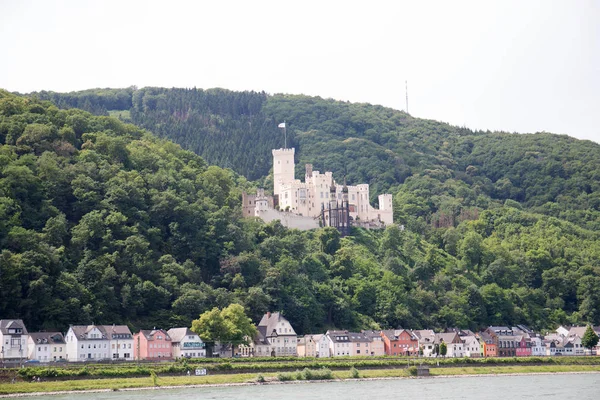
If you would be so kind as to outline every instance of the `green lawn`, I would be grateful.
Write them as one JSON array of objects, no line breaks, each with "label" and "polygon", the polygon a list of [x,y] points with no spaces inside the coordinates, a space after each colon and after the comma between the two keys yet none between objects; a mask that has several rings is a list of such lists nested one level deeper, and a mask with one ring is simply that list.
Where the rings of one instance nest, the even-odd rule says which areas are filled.
[{"label": "green lawn", "polygon": [[[44,392],[110,389],[115,390],[127,388],[153,387],[152,377],[142,377],[140,378],[121,378],[89,379],[41,382],[18,382],[14,384],[6,383],[0,384],[0,394]],[[431,368],[430,372],[432,376],[457,375],[506,374],[570,372],[586,372],[591,371],[600,372],[600,365],[546,365],[542,366],[487,366]],[[158,376],[158,386],[178,386],[212,384],[247,383],[256,381],[258,374],[254,373],[244,373],[240,374],[218,374],[200,377],[192,376]],[[359,370],[360,378],[391,378],[410,377],[407,369],[401,369]],[[351,371],[334,371],[334,378],[339,379],[351,379]],[[277,373],[262,373],[263,377],[268,381],[276,379]]]}]

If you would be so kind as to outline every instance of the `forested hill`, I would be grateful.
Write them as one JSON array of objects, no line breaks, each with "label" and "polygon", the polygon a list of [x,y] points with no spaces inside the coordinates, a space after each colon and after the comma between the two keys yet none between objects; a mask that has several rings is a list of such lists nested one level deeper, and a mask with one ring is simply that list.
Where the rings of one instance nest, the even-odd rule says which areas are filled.
[{"label": "forested hill", "polygon": [[[296,109],[294,121],[302,121],[301,106],[321,110],[324,126],[338,115],[331,110],[339,108],[372,110],[383,126],[395,118],[402,124],[433,124],[386,140],[384,130],[378,143],[365,137],[341,139],[337,134],[291,128],[303,161],[330,148],[330,154],[314,163],[337,162],[333,148],[345,148],[352,163],[353,142],[360,140],[390,156],[408,178],[387,185],[394,190],[397,219],[406,223],[406,230],[392,224],[383,231],[353,230],[352,235],[343,239],[331,228],[302,232],[283,228],[280,224],[241,218],[241,191],[248,188],[248,181],[230,170],[208,165],[202,158],[129,123],[75,109],[62,110],[50,102],[0,91],[0,315],[4,318],[23,318],[29,329],[67,329],[69,324],[126,323],[133,328],[188,326],[201,312],[236,302],[244,305],[255,322],[268,310],[281,310],[299,333],[322,332],[328,328],[478,328],[489,325],[527,324],[539,330],[566,323],[600,322],[600,233],[585,226],[597,224],[597,174],[594,145],[551,135],[520,136],[454,132],[450,126],[419,120],[382,108],[299,97],[271,97],[259,94],[244,94],[250,98],[264,98],[260,110],[275,123]],[[543,190],[529,193],[528,182],[537,173],[541,179],[538,185],[548,193],[557,182],[563,182],[555,202],[534,203]],[[507,159],[527,147],[536,153],[517,160],[532,169],[514,169]],[[385,163],[389,161],[360,147],[355,154]],[[217,129],[226,118],[213,113],[214,134],[229,135]],[[356,173],[371,176],[371,166],[364,158]],[[540,165],[550,166],[563,159],[561,172],[536,169]],[[221,99],[242,94],[215,91],[213,101]],[[151,104],[144,91],[131,91],[131,99],[142,95],[142,103]],[[265,122],[265,132],[272,130],[273,142],[280,145],[278,133]],[[382,144],[404,142],[395,152]],[[451,157],[463,151],[463,165]],[[317,146],[318,137],[331,137]],[[536,208],[560,218],[532,211]],[[488,177],[499,173],[496,182]]]},{"label": "forested hill", "polygon": [[381,192],[399,193],[395,201],[397,219],[422,233],[425,225],[454,226],[473,211],[496,207],[507,201],[515,201],[531,211],[564,219],[589,229],[600,230],[600,144],[547,133],[525,134],[473,131],[434,121],[414,118],[402,112],[379,106],[327,100],[316,97],[228,91],[220,89],[203,90],[199,89],[130,88],[94,90],[63,94],[48,92],[35,93],[39,98],[53,100],[61,107],[79,107],[98,114],[116,114],[165,138],[172,140],[206,159],[209,163],[232,169],[250,180],[263,179],[269,175],[271,164],[271,149],[283,146],[283,135],[276,125],[285,120],[288,126],[288,145],[296,147],[298,168],[297,175],[302,176],[304,163],[313,163],[317,170],[331,170],[339,181],[345,178],[352,184],[370,182],[373,203]]}]

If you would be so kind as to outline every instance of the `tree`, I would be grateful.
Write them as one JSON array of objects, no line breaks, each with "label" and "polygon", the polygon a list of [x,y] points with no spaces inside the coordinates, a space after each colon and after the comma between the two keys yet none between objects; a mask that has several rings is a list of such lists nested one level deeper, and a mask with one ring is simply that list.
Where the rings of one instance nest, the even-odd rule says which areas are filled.
[{"label": "tree", "polygon": [[204,342],[219,342],[222,344],[232,344],[232,357],[235,346],[246,342],[248,338],[254,338],[257,332],[256,328],[245,314],[243,306],[234,303],[221,310],[216,307],[200,315],[200,318],[192,322],[192,331],[197,332]]},{"label": "tree", "polygon": [[441,342],[440,347],[439,345],[440,355],[443,357],[445,357],[447,353],[447,346],[445,342]]},{"label": "tree", "polygon": [[599,340],[598,336],[594,331],[591,325],[588,325],[586,330],[582,339],[582,346],[585,348],[590,349],[594,347],[598,344]]}]

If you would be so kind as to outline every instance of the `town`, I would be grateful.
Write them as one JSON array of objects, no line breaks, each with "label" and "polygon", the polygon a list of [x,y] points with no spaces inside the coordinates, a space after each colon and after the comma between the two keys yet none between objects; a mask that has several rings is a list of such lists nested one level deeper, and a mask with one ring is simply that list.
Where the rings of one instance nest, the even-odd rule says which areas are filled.
[{"label": "town", "polygon": [[[0,363],[5,366],[41,363],[123,361],[171,361],[184,358],[225,357],[326,357],[391,356],[466,358],[549,356],[579,356],[600,354],[598,344],[591,348],[586,348],[583,343],[588,326],[577,326],[568,328],[561,326],[553,332],[541,335],[522,325],[513,327],[491,326],[479,332],[460,329],[448,329],[444,332],[435,332],[429,329],[419,330],[404,329],[348,331],[344,330],[329,330],[324,333],[298,336],[288,320],[279,312],[267,312],[257,326],[257,336],[246,339],[245,343],[204,343],[200,336],[187,327],[141,330],[134,335],[126,325],[71,325],[67,332],[29,332],[21,319],[0,319],[0,340],[2,344]],[[590,327],[596,336],[600,334],[600,326]]]}]

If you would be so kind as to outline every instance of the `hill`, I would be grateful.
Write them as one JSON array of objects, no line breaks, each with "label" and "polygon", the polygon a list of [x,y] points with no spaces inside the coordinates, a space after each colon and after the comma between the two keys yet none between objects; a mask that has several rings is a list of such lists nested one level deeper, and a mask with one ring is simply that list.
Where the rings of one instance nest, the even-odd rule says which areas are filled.
[{"label": "hill", "polygon": [[[383,192],[399,193],[395,203],[397,219],[423,232],[422,226],[429,224],[455,225],[475,207],[480,210],[500,206],[506,201],[516,201],[525,209],[566,220],[592,230],[600,229],[600,144],[547,133],[526,134],[474,131],[434,121],[415,118],[400,111],[367,104],[357,104],[297,95],[271,95],[253,92],[234,92],[221,89],[203,90],[199,89],[129,88],[96,90],[64,94],[46,92],[36,93],[40,98],[52,100],[64,107],[79,107],[100,113],[116,110],[128,110],[131,121],[200,155],[209,163],[232,169],[250,180],[268,180],[271,162],[271,149],[283,147],[283,137],[277,126],[279,122],[287,120],[289,143],[296,148],[299,177],[303,172],[303,163],[312,163],[316,170],[331,170],[340,182],[345,177],[350,184],[371,183],[372,202]],[[417,209],[416,215],[406,211]]]},{"label": "hill", "polygon": [[[211,107],[222,107],[205,118],[213,123],[213,135],[223,134],[233,147],[226,151],[213,139],[214,156],[225,157],[227,152],[242,156],[234,132],[220,129],[226,123],[242,127],[224,112],[243,114],[227,97],[265,98],[250,119],[253,126],[262,117],[265,129],[256,129],[255,144],[247,143],[247,153],[277,146],[281,138],[267,118],[276,122],[295,110],[298,127],[290,130],[302,161],[313,161],[319,168],[339,165],[334,173],[365,180],[396,193],[395,212],[407,229],[392,225],[384,231],[353,230],[353,235],[342,239],[331,229],[303,232],[284,229],[281,225],[240,218],[240,192],[251,185],[235,172],[208,165],[202,158],[132,124],[74,109],[61,110],[49,101],[0,91],[0,315],[23,318],[33,328],[62,328],[75,323],[127,323],[134,327],[185,325],[209,308],[240,302],[255,320],[267,310],[282,310],[299,332],[317,332],[331,326],[350,329],[373,327],[441,328],[452,326],[474,329],[485,325],[524,323],[539,329],[562,323],[600,322],[600,243],[593,200],[598,194],[595,172],[597,146],[565,137],[544,134],[524,136],[466,131],[431,121],[424,121],[384,108],[296,96],[270,96],[254,93],[239,94],[217,90],[206,96]],[[143,113],[157,116],[156,128],[169,126],[158,119],[169,90],[150,93],[129,89],[132,98],[130,119],[146,118],[133,105],[141,101]],[[341,117],[335,111],[346,108],[357,133],[351,135],[331,122]],[[556,183],[556,202],[537,199]],[[205,115],[192,110],[180,126],[192,130],[191,115]],[[532,171],[513,168],[512,160],[531,165]],[[413,133],[384,130],[392,126],[403,127]],[[517,155],[535,148],[537,152],[522,159]],[[561,161],[562,172],[548,167]],[[530,182],[538,182],[539,189],[529,191]],[[369,127],[359,124],[367,119],[375,121]],[[343,171],[353,161],[356,170]],[[350,117],[362,109],[367,115]]]}]

